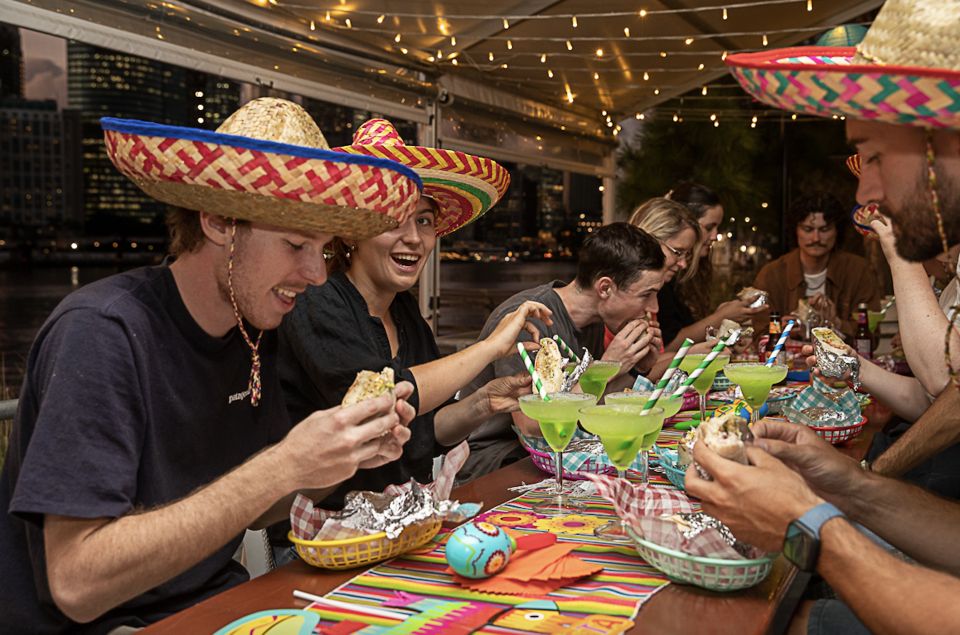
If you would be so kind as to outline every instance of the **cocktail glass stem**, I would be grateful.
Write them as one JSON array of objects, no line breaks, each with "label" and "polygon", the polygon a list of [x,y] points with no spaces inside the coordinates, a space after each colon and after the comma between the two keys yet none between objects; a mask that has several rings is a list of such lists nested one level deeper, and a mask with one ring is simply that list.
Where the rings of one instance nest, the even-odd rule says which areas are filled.
[{"label": "cocktail glass stem", "polygon": [[758,422],[760,418],[759,414],[760,408],[761,410],[763,403],[761,406],[751,410],[751,424],[754,424]]},{"label": "cocktail glass stem", "polygon": [[563,459],[562,461],[563,452],[554,452],[556,482],[557,484],[556,495],[559,497],[563,496],[564,492],[563,475]]},{"label": "cocktail glass stem", "polygon": [[703,423],[706,418],[706,405],[707,401],[705,392],[699,394],[700,422]]},{"label": "cocktail glass stem", "polygon": [[641,465],[641,484],[645,485],[649,485],[649,468],[648,451],[645,449],[641,449],[640,453]]}]

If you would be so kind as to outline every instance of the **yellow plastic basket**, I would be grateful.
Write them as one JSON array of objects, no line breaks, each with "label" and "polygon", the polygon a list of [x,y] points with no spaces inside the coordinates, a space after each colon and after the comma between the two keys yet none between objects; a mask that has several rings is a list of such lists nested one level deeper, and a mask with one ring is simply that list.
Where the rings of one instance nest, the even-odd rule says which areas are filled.
[{"label": "yellow plastic basket", "polygon": [[287,536],[295,546],[300,557],[307,563],[320,568],[337,570],[354,568],[386,560],[422,546],[428,542],[438,533],[442,523],[441,518],[436,517],[408,526],[396,539],[390,540],[384,532],[348,539],[325,541],[304,540],[294,537],[292,530]]}]

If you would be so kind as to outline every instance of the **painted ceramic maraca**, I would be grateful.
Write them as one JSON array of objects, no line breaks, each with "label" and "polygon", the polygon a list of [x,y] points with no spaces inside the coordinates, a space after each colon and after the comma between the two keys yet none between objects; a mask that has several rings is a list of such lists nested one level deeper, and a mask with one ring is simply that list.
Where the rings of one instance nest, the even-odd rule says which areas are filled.
[{"label": "painted ceramic maraca", "polygon": [[469,578],[485,578],[496,574],[506,566],[512,553],[517,548],[515,540],[498,526],[487,522],[475,521],[464,524],[453,531],[446,544],[446,559],[450,567],[459,575]]}]

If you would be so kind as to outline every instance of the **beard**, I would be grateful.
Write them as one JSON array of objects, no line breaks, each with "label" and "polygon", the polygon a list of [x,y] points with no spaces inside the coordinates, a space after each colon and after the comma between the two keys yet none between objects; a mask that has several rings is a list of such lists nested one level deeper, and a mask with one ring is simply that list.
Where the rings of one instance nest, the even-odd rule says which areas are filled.
[{"label": "beard", "polygon": [[[944,248],[938,228],[928,187],[927,173],[925,167],[914,183],[914,189],[896,214],[892,212],[886,203],[880,203],[880,211],[893,221],[897,253],[906,260],[918,262],[932,258],[943,252]],[[941,214],[948,246],[960,243],[960,183],[954,183],[941,179],[937,188]]]}]

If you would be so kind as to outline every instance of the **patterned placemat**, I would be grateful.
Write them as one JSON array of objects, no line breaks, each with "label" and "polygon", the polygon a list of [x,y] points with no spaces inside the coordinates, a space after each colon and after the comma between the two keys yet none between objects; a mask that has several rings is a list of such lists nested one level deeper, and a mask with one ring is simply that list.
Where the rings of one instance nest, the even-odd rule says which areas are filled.
[{"label": "patterned placemat", "polygon": [[[447,602],[448,613],[463,623],[467,614],[488,616],[485,620],[468,632],[489,633],[520,633],[529,631],[513,628],[519,622],[501,619],[506,615],[514,615],[537,600],[550,602],[565,619],[579,618],[595,615],[633,619],[644,602],[669,583],[666,577],[641,559],[631,543],[609,543],[593,535],[594,528],[614,518],[612,504],[598,497],[585,497],[585,510],[568,516],[548,517],[537,514],[533,507],[541,498],[530,494],[517,497],[482,515],[482,519],[522,532],[552,531],[562,541],[571,541],[577,544],[573,554],[587,562],[602,565],[603,571],[544,596],[529,597],[483,593],[467,589],[456,583],[447,568],[444,545],[450,531],[443,531],[425,548],[382,564],[358,575],[325,597],[338,601],[375,607],[394,606],[390,610],[408,614],[411,630],[407,630],[405,621],[403,633],[452,633],[438,602]],[[397,625],[401,621],[365,616],[337,607],[315,606],[316,610],[327,624],[349,620],[382,626]],[[433,610],[436,614],[424,622],[423,610]],[[365,628],[357,633],[372,635],[380,630]],[[403,602],[410,602],[409,606],[397,606],[398,598]]]}]

